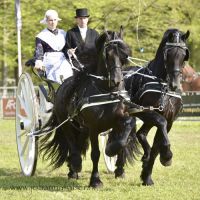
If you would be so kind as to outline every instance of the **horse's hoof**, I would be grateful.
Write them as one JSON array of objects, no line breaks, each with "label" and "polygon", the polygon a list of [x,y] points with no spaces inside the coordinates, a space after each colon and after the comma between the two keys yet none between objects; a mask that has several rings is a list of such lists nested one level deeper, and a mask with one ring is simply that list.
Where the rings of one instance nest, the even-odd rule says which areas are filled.
[{"label": "horse's hoof", "polygon": [[146,175],[142,173],[140,177],[143,182],[142,185],[146,186],[150,186],[154,184],[153,179],[152,181],[151,175]]},{"label": "horse's hoof", "polygon": [[97,189],[103,187],[103,184],[100,179],[96,179],[96,178],[92,180],[91,179],[89,186],[90,187],[95,188],[93,189]]},{"label": "horse's hoof", "polygon": [[168,167],[166,166],[171,166],[172,164],[172,159],[166,160],[165,160],[160,157],[160,162],[163,166]]},{"label": "horse's hoof", "polygon": [[173,153],[172,153],[170,149],[170,144],[169,146],[163,147],[160,152],[160,162],[163,166],[168,167],[166,166],[171,166],[172,162]]},{"label": "horse's hoof", "polygon": [[122,146],[121,142],[115,141],[106,145],[105,154],[110,157],[113,157],[117,155],[122,148]]},{"label": "horse's hoof", "polygon": [[124,179],[125,177],[125,173],[124,173],[120,175],[115,175],[115,178],[118,179]]},{"label": "horse's hoof", "polygon": [[78,173],[74,172],[69,172],[68,174],[68,178],[71,179],[79,179]]},{"label": "horse's hoof", "polygon": [[154,185],[154,181],[153,183],[152,179],[148,180],[147,180],[142,183],[143,186],[150,186]]},{"label": "horse's hoof", "polygon": [[116,169],[115,172],[115,178],[119,178],[124,179],[125,177],[125,173],[123,169]]}]

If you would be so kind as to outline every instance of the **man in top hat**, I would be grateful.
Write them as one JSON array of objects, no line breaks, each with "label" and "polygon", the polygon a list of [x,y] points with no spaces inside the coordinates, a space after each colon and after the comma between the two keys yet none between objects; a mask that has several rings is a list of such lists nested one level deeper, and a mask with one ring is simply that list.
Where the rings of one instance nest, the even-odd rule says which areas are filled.
[{"label": "man in top hat", "polygon": [[65,45],[66,32],[61,29],[57,29],[58,21],[62,20],[58,17],[58,15],[57,11],[53,10],[47,10],[44,17],[40,22],[41,23],[47,26],[46,27],[46,28],[41,31],[36,37],[35,58],[35,68],[42,71],[44,66],[47,76],[47,78],[53,81],[60,83],[65,79],[73,75],[73,72],[72,67],[66,58],[64,54],[63,49]]},{"label": "man in top hat", "polygon": [[67,31],[66,42],[66,51],[69,55],[75,53],[75,54],[80,62],[87,68],[89,72],[92,72],[96,64],[97,60],[97,55],[95,42],[96,40],[99,36],[98,32],[93,29],[88,28],[88,24],[89,16],[88,9],[84,8],[82,8],[76,10],[76,17],[75,15],[76,23],[77,25],[73,28],[71,30]]}]

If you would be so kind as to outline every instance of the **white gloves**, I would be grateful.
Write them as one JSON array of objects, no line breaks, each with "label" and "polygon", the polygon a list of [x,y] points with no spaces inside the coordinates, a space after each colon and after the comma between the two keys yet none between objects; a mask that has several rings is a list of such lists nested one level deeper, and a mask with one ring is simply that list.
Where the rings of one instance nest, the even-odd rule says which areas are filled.
[{"label": "white gloves", "polygon": [[34,69],[35,67],[35,69],[44,70],[44,68],[43,61],[41,60],[36,60],[35,63]]},{"label": "white gloves", "polygon": [[73,55],[74,58],[76,58],[75,52],[77,48],[78,47],[74,48],[75,49],[72,48],[67,51],[69,57],[70,59]]}]

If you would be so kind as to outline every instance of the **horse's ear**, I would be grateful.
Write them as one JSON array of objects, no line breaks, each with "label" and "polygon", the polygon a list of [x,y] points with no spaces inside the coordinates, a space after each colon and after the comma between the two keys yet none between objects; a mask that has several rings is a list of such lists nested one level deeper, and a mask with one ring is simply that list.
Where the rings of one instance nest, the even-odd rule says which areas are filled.
[{"label": "horse's ear", "polygon": [[182,39],[185,41],[189,38],[190,32],[188,29],[186,33],[182,35]]},{"label": "horse's ear", "polygon": [[121,24],[120,29],[119,37],[122,39],[123,39],[123,26]]},{"label": "horse's ear", "polygon": [[109,42],[110,38],[111,40],[109,33],[108,35],[108,31],[105,29],[104,28],[104,32]]}]

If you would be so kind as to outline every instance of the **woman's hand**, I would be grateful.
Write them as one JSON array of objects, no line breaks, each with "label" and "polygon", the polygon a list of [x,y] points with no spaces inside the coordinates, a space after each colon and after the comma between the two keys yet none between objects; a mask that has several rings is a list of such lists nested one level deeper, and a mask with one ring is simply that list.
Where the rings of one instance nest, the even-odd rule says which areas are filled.
[{"label": "woman's hand", "polygon": [[37,60],[36,59],[34,68],[38,70],[44,70],[43,61],[41,60]]}]

